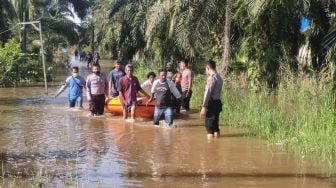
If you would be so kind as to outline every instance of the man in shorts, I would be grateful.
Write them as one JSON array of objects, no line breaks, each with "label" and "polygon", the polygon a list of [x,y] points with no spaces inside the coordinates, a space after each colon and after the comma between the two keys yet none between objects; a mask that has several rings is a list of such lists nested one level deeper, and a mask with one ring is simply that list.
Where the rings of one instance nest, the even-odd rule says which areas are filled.
[{"label": "man in shorts", "polygon": [[123,117],[126,121],[128,112],[131,112],[131,119],[127,121],[131,122],[135,122],[135,113],[137,98],[137,93],[140,92],[146,96],[147,98],[151,98],[150,97],[141,87],[139,81],[137,77],[133,75],[133,67],[131,64],[127,64],[125,69],[126,75],[120,78],[119,80],[119,84],[118,88],[120,100],[123,107]]}]

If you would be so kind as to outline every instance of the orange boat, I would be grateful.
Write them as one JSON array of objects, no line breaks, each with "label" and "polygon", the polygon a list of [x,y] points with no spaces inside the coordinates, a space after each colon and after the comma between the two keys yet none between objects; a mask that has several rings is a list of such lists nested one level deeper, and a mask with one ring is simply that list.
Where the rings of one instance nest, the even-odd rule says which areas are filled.
[{"label": "orange boat", "polygon": [[[149,118],[153,118],[154,114],[155,107],[155,103],[153,101],[147,105],[146,106],[148,99],[145,97],[138,97],[137,100],[137,106],[135,111],[135,115],[136,117]],[[123,113],[123,111],[120,100],[119,98],[113,98],[106,101],[105,111],[111,113],[115,115],[122,115]]]}]

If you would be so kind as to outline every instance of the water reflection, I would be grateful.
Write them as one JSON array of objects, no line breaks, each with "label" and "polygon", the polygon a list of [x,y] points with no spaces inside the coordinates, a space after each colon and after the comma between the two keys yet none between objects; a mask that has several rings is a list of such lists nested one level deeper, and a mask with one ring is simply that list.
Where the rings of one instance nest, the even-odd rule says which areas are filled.
[{"label": "water reflection", "polygon": [[[335,187],[335,173],[321,169],[318,165],[306,162],[286,152],[272,148],[265,142],[247,134],[244,130],[222,127],[223,135],[222,139],[207,141],[202,121],[198,118],[198,114],[189,114],[176,121],[178,128],[172,129],[153,127],[151,121],[139,121],[134,124],[124,123],[121,118],[108,115],[100,118],[91,118],[87,116],[88,111],[74,110],[68,110],[67,105],[66,94],[56,99],[43,95],[43,88],[31,87],[33,88],[22,88],[0,89],[0,159],[4,166],[4,185],[9,185],[13,180],[9,177],[13,175],[18,177],[14,185],[19,186],[42,170],[45,177],[50,177],[48,181],[52,187],[65,187],[69,186],[88,187],[138,187],[260,187]],[[50,92],[55,92],[58,88],[50,88]]]}]

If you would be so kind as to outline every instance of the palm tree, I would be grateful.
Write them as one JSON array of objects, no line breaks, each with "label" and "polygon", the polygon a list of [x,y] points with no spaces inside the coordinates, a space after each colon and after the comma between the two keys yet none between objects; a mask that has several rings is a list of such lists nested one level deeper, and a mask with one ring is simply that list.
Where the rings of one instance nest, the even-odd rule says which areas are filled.
[{"label": "palm tree", "polygon": [[[277,83],[277,76],[280,63],[287,63],[295,70],[298,66],[296,58],[300,46],[308,41],[309,49],[304,52],[311,53],[312,69],[319,70],[325,65],[324,56],[321,50],[322,39],[328,34],[333,16],[331,16],[334,11],[330,5],[331,1],[323,0],[308,2],[304,0],[297,1],[285,0],[281,1],[273,0],[252,0],[248,2],[244,1],[237,2],[237,10],[234,22],[238,23],[239,27],[243,28],[243,34],[240,40],[245,48],[240,48],[240,52],[243,52],[250,62],[254,62],[258,71],[259,79],[265,80],[269,87],[276,87]],[[309,17],[311,24],[310,32],[303,34],[299,33],[299,23],[302,16]],[[284,62],[280,59],[285,55],[289,57],[289,62]]]},{"label": "palm tree", "polygon": [[224,35],[223,40],[223,45],[224,49],[222,55],[222,64],[220,72],[223,76],[225,79],[228,74],[228,69],[230,64],[231,56],[230,38],[231,24],[232,3],[232,0],[226,0],[225,19]]},{"label": "palm tree", "polygon": [[0,0],[0,37],[0,42],[5,43],[9,37],[10,33],[10,31],[6,31],[9,29],[10,25],[8,24],[10,21],[10,20],[14,14],[14,12],[13,8],[8,0]]},{"label": "palm tree", "polygon": [[111,12],[110,15],[110,19],[117,19],[120,15],[124,15],[128,19],[118,20],[122,26],[130,26],[133,35],[138,36],[133,41],[141,45],[143,40],[146,44],[146,49],[148,49],[152,46],[160,46],[159,50],[162,56],[169,60],[171,55],[195,57],[201,54],[204,47],[206,45],[211,41],[210,37],[216,28],[218,23],[224,18],[224,9],[225,2],[218,0],[208,0],[196,1],[180,0],[176,1],[164,0],[146,1],[146,0],[134,2],[135,1],[115,0],[110,5]]},{"label": "palm tree", "polygon": [[[77,26],[68,19],[67,16],[72,16],[71,6],[74,10],[81,19],[84,19],[88,14],[88,10],[90,5],[88,0],[38,0],[40,1],[32,0],[11,0],[10,2],[15,13],[12,17],[16,20],[15,24],[19,22],[23,22],[33,20],[41,20],[43,23],[43,25],[49,25],[45,29],[51,30],[55,32],[63,35],[67,37],[70,41],[78,40],[76,34],[75,30]],[[27,51],[26,50],[26,38],[27,32],[26,25],[24,25],[23,30],[21,34],[22,48],[23,52]]]}]

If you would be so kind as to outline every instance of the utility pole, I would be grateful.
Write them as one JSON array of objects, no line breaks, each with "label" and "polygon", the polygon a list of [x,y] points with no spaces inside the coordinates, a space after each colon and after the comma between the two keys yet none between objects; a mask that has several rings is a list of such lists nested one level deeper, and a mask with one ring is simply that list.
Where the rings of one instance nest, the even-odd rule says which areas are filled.
[{"label": "utility pole", "polygon": [[[28,22],[24,22],[18,23],[25,26],[26,25],[31,25],[33,26],[35,30],[39,31],[40,35],[40,44],[41,46],[40,53],[42,57],[43,70],[44,78],[45,90],[45,94],[48,95],[48,90],[46,74],[45,58],[44,55],[44,47],[43,43],[42,30],[41,22],[39,21],[32,21]],[[37,24],[38,24],[38,26],[34,25]]]}]

